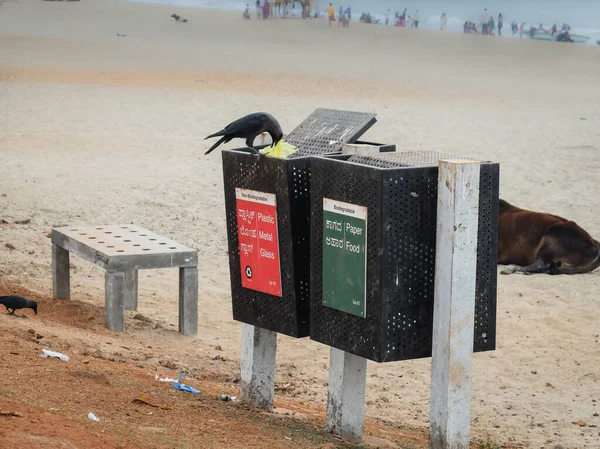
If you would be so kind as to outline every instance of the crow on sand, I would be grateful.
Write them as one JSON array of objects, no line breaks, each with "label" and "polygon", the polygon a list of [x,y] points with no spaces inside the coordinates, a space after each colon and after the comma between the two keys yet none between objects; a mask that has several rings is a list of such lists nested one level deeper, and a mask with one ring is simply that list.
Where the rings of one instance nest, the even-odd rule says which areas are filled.
[{"label": "crow on sand", "polygon": [[178,14],[173,13],[170,17],[174,18],[177,22],[181,21],[181,22],[185,23],[189,20],[185,19],[181,19],[181,16],[177,15]]},{"label": "crow on sand", "polygon": [[261,154],[253,146],[254,139],[258,136],[264,133],[268,133],[271,137],[273,141],[271,147],[275,146],[283,137],[283,133],[280,125],[276,119],[270,114],[262,112],[257,112],[245,116],[227,125],[224,129],[206,137],[205,140],[214,137],[223,136],[204,154],[206,155],[210,153],[222,143],[226,143],[235,138],[239,138],[246,139],[246,146],[251,149],[257,154]]},{"label": "crow on sand", "polygon": [[9,295],[7,296],[0,296],[0,304],[4,305],[9,313],[9,314],[17,316],[15,313],[16,310],[27,308],[31,308],[37,316],[37,302],[28,299],[22,296],[16,295]]}]

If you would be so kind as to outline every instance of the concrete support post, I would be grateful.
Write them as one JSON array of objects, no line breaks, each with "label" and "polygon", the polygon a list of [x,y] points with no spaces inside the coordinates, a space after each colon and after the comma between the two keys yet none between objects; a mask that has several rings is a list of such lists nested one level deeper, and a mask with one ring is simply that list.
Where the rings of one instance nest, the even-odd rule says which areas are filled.
[{"label": "concrete support post", "polygon": [[124,329],[124,309],[125,287],[125,271],[107,271],[105,274],[105,322],[108,328],[112,330],[122,332]]},{"label": "concrete support post", "polygon": [[345,438],[358,441],[362,440],[364,415],[366,376],[367,360],[363,358],[332,347],[330,353],[330,363],[328,397],[326,427],[336,434]]},{"label": "concrete support post", "polygon": [[242,330],[241,370],[240,391],[240,399],[255,406],[272,411],[274,399],[274,385],[277,342],[277,333],[275,332],[243,323]]},{"label": "concrete support post", "polygon": [[469,449],[472,383],[472,354],[473,348],[476,276],[480,163],[471,161],[457,160],[453,161],[440,161],[438,192],[433,334],[430,421],[430,449]]},{"label": "concrete support post", "polygon": [[184,335],[196,335],[198,324],[198,271],[197,267],[184,267],[179,269],[179,332]]},{"label": "concrete support post", "polygon": [[124,305],[126,310],[137,310],[138,300],[138,270],[133,269],[125,271],[125,294]]},{"label": "concrete support post", "polygon": [[53,297],[59,299],[70,299],[70,281],[69,258],[69,252],[63,248],[53,243],[52,246],[52,267],[53,289]]}]

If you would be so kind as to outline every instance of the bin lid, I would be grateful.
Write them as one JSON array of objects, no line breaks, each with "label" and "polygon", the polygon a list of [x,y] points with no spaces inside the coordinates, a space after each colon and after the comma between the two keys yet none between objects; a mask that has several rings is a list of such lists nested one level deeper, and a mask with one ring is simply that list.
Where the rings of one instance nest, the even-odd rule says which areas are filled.
[{"label": "bin lid", "polygon": [[330,109],[318,108],[306,118],[306,119],[285,137],[285,141],[297,147],[298,151],[289,157],[299,157],[313,155],[341,153],[343,143],[352,143],[356,141],[376,122],[375,113],[370,113]]},{"label": "bin lid", "polygon": [[450,160],[463,159],[474,160],[480,162],[485,162],[478,159],[434,151],[423,151],[388,152],[382,153],[376,153],[356,154],[347,159],[347,161],[361,164],[383,168],[412,167],[438,166],[440,160]]}]

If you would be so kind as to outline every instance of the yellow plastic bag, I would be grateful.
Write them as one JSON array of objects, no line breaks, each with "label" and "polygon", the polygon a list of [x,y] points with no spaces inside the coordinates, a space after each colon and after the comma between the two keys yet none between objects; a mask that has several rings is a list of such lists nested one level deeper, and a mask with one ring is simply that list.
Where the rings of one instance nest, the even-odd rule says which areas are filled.
[{"label": "yellow plastic bag", "polygon": [[297,147],[288,143],[282,139],[273,147],[268,147],[262,150],[263,154],[269,156],[279,158],[288,158],[292,154],[298,151]]}]

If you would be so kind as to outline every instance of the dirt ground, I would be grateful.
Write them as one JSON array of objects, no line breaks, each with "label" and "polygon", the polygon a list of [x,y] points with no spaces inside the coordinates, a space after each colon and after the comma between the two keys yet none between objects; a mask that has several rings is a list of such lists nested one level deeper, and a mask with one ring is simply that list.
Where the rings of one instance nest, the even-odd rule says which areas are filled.
[{"label": "dirt ground", "polygon": [[[105,329],[103,309],[75,300],[56,300],[18,286],[0,282],[0,296],[9,293],[23,294],[37,301],[43,313],[36,316],[28,310],[15,317],[1,312],[2,344],[0,350],[0,448],[43,449],[64,448],[72,449],[253,448],[351,448],[362,447],[340,439],[324,431],[325,410],[293,399],[294,391],[303,387],[292,380],[276,385],[275,410],[271,412],[253,408],[239,401],[227,402],[220,399],[221,394],[238,395],[239,369],[217,346],[204,358],[188,357],[186,365],[178,358],[167,355],[172,353],[168,345],[150,344],[147,333],[177,333],[140,314],[135,320],[138,331],[135,335],[118,334]],[[383,422],[369,421],[366,425],[365,445],[372,447],[427,448],[427,435],[418,430]],[[157,382],[155,376],[176,378],[182,369],[186,374],[182,381],[201,391],[201,396],[177,391],[168,383]],[[43,348],[70,355],[69,362],[40,357]],[[160,408],[133,401],[141,395],[149,395]],[[90,411],[101,420],[96,422],[87,418]],[[185,347],[185,337],[180,337],[181,343]]]}]

